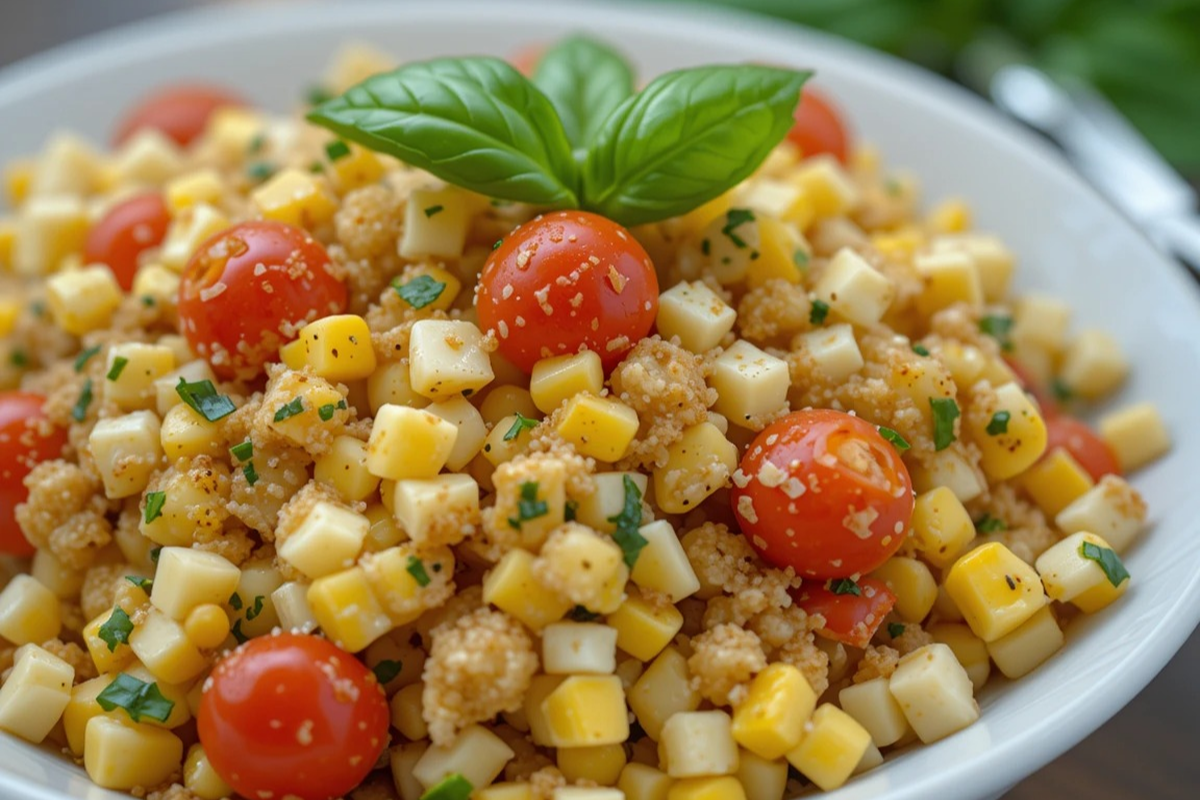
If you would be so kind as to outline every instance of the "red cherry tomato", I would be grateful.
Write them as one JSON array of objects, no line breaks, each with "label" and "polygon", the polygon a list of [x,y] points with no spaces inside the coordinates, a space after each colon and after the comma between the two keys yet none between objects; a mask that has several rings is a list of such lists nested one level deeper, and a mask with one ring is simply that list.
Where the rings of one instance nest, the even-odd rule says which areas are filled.
[{"label": "red cherry tomato", "polygon": [[149,192],[131,197],[113,206],[89,231],[84,246],[84,263],[101,263],[109,266],[121,287],[128,292],[132,288],[140,254],[146,249],[157,246],[162,242],[170,222],[170,214],[161,194],[157,192]]},{"label": "red cherry tomato", "polygon": [[218,663],[203,694],[197,716],[199,736],[213,769],[240,795],[247,798],[294,796],[303,800],[328,800],[344,796],[365,778],[388,743],[389,711],[386,697],[368,669],[354,657],[324,639],[312,635],[287,633],[250,639]]},{"label": "red cherry tomato", "polygon": [[515,229],[489,257],[483,269],[476,301],[481,326],[496,333],[501,354],[528,373],[540,358],[575,353],[585,348],[598,352],[606,370],[613,368],[634,345],[652,330],[658,307],[658,278],[646,252],[627,230],[602,216],[580,211],[562,211],[543,215]]},{"label": "red cherry tomato", "polygon": [[822,582],[805,582],[800,589],[793,592],[793,599],[808,615],[819,614],[825,618],[825,627],[816,630],[819,635],[859,648],[865,648],[896,603],[896,597],[883,581],[874,578],[864,577],[855,582],[859,594],[854,594],[852,588],[843,588],[841,593],[834,592]]},{"label": "red cherry tomato", "polygon": [[546,50],[546,45],[542,43],[532,43],[519,48],[509,59],[513,67],[523,75],[527,77],[532,77],[542,56]]},{"label": "red cherry tomato", "polygon": [[818,91],[806,86],[802,92],[800,101],[794,113],[795,124],[788,134],[788,139],[799,148],[804,157],[827,153],[832,155],[843,164],[848,162],[849,138],[846,125],[841,114],[827,96]]},{"label": "red cherry tomato", "polygon": [[910,476],[894,446],[881,437],[876,427],[861,418],[830,409],[812,409],[791,413],[764,429],[747,448],[731,493],[732,509],[745,537],[766,561],[780,568],[792,567],[803,578],[831,579],[870,572],[894,554],[906,536],[914,505]]},{"label": "red cherry tomato", "polygon": [[1118,475],[1122,474],[1119,464],[1107,443],[1084,422],[1065,414],[1046,418],[1047,434],[1046,454],[1050,454],[1057,447],[1063,447],[1091,476],[1096,481],[1109,474]]},{"label": "red cherry tomato", "polygon": [[213,112],[222,107],[246,105],[244,99],[231,91],[220,87],[200,84],[186,84],[160,89],[147,95],[127,113],[117,128],[113,143],[119,146],[141,129],[156,129],[181,146],[187,146],[203,133]]},{"label": "red cherry tomato", "polygon": [[28,490],[22,482],[35,465],[43,461],[59,457],[67,441],[66,431],[56,428],[44,436],[41,430],[46,417],[42,409],[45,400],[44,396],[20,391],[0,392],[0,554],[16,556],[28,556],[33,554],[35,549],[25,538],[15,519],[14,508],[28,498]]},{"label": "red cherry tomato", "polygon": [[214,236],[196,250],[183,274],[179,292],[180,328],[194,351],[209,360],[219,377],[253,379],[267,362],[276,358],[279,347],[294,337],[294,329],[305,322],[344,311],[348,299],[345,287],[330,271],[330,259],[323,246],[299,228],[273,221],[252,221],[239,224]]}]

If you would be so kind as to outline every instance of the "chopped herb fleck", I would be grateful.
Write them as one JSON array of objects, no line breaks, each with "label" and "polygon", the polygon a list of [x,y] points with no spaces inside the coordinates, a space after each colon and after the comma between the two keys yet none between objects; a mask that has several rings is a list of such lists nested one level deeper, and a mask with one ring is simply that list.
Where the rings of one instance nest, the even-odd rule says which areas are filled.
[{"label": "chopped herb fleck", "polygon": [[466,800],[470,797],[474,787],[470,781],[459,773],[452,773],[445,777],[420,796],[419,800]]},{"label": "chopped herb fleck", "polygon": [[325,151],[328,158],[331,162],[335,162],[340,159],[350,155],[350,148],[343,140],[335,140],[325,145]]},{"label": "chopped herb fleck", "polygon": [[148,307],[153,307],[156,303],[155,297],[148,295],[142,295],[141,300],[143,306]]},{"label": "chopped herb fleck", "polygon": [[1130,578],[1130,574],[1117,554],[1112,549],[1103,547],[1090,542],[1082,542],[1080,552],[1083,557],[1096,562],[1104,572],[1111,585],[1117,587]]},{"label": "chopped herb fleck", "polygon": [[1005,315],[990,315],[982,317],[979,321],[979,330],[995,339],[1004,351],[1011,351],[1013,347],[1010,337],[1011,330],[1014,323],[1012,317]]},{"label": "chopped herb fleck", "polygon": [[976,530],[980,533],[989,533],[1007,530],[1007,525],[1004,520],[997,518],[985,513],[975,524]]},{"label": "chopped herb fleck", "polygon": [[577,519],[578,503],[573,500],[566,500],[564,508],[564,521],[574,521]]},{"label": "chopped herb fleck", "polygon": [[881,436],[886,440],[895,446],[898,451],[902,453],[911,448],[910,444],[897,432],[885,426],[879,426],[878,429]]},{"label": "chopped herb fleck", "polygon": [[493,251],[497,250],[501,247],[503,243],[503,239],[499,239],[493,244],[492,249]]},{"label": "chopped herb fleck", "polygon": [[802,272],[806,272],[809,266],[810,260],[808,253],[803,250],[796,250],[793,254],[793,262],[797,269]]},{"label": "chopped herb fleck", "polygon": [[17,368],[23,368],[27,366],[29,362],[28,355],[22,350],[18,349],[14,349],[10,354],[9,360],[12,365]]},{"label": "chopped herb fleck", "polygon": [[396,678],[402,670],[402,662],[397,660],[386,659],[379,662],[372,670],[376,678],[377,682],[381,685],[386,685]]},{"label": "chopped herb fleck", "polygon": [[337,405],[331,403],[323,405],[318,408],[318,412],[319,418],[323,421],[330,421],[334,415],[338,407]]},{"label": "chopped herb fleck", "polygon": [[406,569],[420,587],[424,587],[429,585],[431,580],[427,572],[423,561],[419,558],[415,556],[409,556],[407,563]]},{"label": "chopped herb fleck", "polygon": [[889,636],[893,639],[897,638],[903,634],[905,630],[905,625],[898,623],[889,623],[887,627]]},{"label": "chopped herb fleck", "polygon": [[132,575],[124,577],[128,582],[148,593],[152,588],[153,580],[141,576]]},{"label": "chopped herb fleck", "polygon": [[79,353],[74,362],[74,371],[78,373],[82,372],[88,361],[94,356],[99,353],[101,349],[101,345],[97,345],[84,349]]},{"label": "chopped herb fleck", "polygon": [[503,437],[503,441],[510,441],[516,439],[525,430],[531,430],[539,424],[538,420],[525,417],[520,412],[516,412],[516,419]]},{"label": "chopped herb fleck", "polygon": [[152,562],[156,564],[158,563],[162,549],[162,545],[151,549],[149,554]]},{"label": "chopped herb fleck", "polygon": [[567,615],[572,621],[581,622],[590,622],[600,618],[599,614],[591,611],[581,605],[576,605]]},{"label": "chopped herb fleck", "polygon": [[115,606],[108,620],[99,627],[98,632],[99,638],[105,642],[110,652],[115,652],[118,645],[128,643],[128,638],[134,627],[129,615],[119,606]]},{"label": "chopped herb fleck", "polygon": [[245,461],[250,459],[253,455],[253,443],[249,439],[229,448],[230,453],[239,461]]},{"label": "chopped herb fleck", "polygon": [[246,610],[245,617],[247,621],[252,621],[262,613],[264,604],[264,596],[258,594],[254,599],[253,606]]},{"label": "chopped herb fleck", "polygon": [[244,606],[243,602],[240,596],[237,592],[234,592],[229,599],[228,603],[233,610],[240,611]]},{"label": "chopped herb fleck", "polygon": [[1009,411],[996,411],[993,415],[986,428],[987,435],[995,436],[1007,433],[1011,415]]},{"label": "chopped herb fleck", "polygon": [[273,419],[276,424],[289,418],[303,413],[304,409],[303,401],[302,397],[297,397],[278,408],[275,413]]},{"label": "chopped herb fleck", "polygon": [[134,722],[139,722],[144,718],[165,722],[170,715],[175,705],[174,701],[167,699],[161,692],[157,684],[144,682],[126,673],[119,673],[113,682],[96,696],[96,702],[104,711],[111,711],[118,707],[123,708]]},{"label": "chopped herb fleck", "polygon": [[276,168],[273,164],[263,161],[257,161],[250,164],[246,169],[246,173],[247,177],[254,181],[259,182],[265,181],[275,174]]},{"label": "chopped herb fleck", "polygon": [[842,578],[830,582],[829,588],[832,593],[836,595],[848,595],[861,596],[862,593],[860,588],[854,580],[847,578]]},{"label": "chopped herb fleck", "polygon": [[444,210],[444,206],[439,204],[437,205],[429,206],[424,209],[424,214],[428,219]]},{"label": "chopped herb fleck", "polygon": [[929,350],[923,345],[918,343],[912,345],[912,350],[917,354],[928,358],[931,354]]},{"label": "chopped herb fleck", "polygon": [[621,547],[626,565],[632,568],[636,562],[641,550],[649,544],[639,529],[642,523],[642,492],[629,475],[623,476],[624,504],[620,513],[606,519],[616,526],[613,536],[614,541]]},{"label": "chopped herb fleck", "polygon": [[250,141],[248,148],[248,153],[253,154],[259,153],[264,147],[266,142],[265,135],[261,133],[254,136]]},{"label": "chopped herb fleck", "polygon": [[242,632],[241,625],[243,620],[239,618],[236,620],[231,628],[230,632],[233,636],[238,644],[244,644],[250,638]]},{"label": "chopped herb fleck", "polygon": [[210,422],[215,422],[227,416],[236,410],[236,406],[227,396],[219,394],[211,381],[205,380],[189,382],[181,376],[176,387],[176,392],[185,403]]},{"label": "chopped herb fleck", "polygon": [[1074,397],[1074,393],[1068,385],[1060,378],[1055,378],[1051,383],[1051,390],[1055,399],[1064,403],[1071,401]]},{"label": "chopped herb fleck", "polygon": [[735,229],[744,224],[756,220],[753,211],[746,209],[733,208],[728,211],[726,217],[726,223],[722,228],[722,234],[726,235],[737,248],[742,249],[747,246],[747,242],[735,233]]},{"label": "chopped herb fleck", "polygon": [[435,302],[444,292],[446,284],[438,281],[428,275],[420,275],[403,284],[393,286],[398,295],[414,309],[421,309]]},{"label": "chopped herb fleck", "polygon": [[86,378],[84,382],[78,399],[71,412],[72,419],[78,422],[82,422],[86,417],[88,408],[93,400],[93,385],[90,378]]},{"label": "chopped herb fleck", "polygon": [[811,303],[809,318],[810,323],[814,325],[823,325],[831,307],[825,302],[819,299],[813,299]]},{"label": "chopped herb fleck", "polygon": [[128,359],[121,356],[115,356],[106,377],[108,381],[117,381],[128,363]]},{"label": "chopped herb fleck", "polygon": [[146,524],[151,523],[161,515],[166,499],[166,494],[163,490],[146,493],[146,504],[144,512],[144,520]]},{"label": "chopped herb fleck", "polygon": [[930,402],[933,416],[935,450],[940,451],[950,446],[956,439],[954,428],[954,421],[960,417],[960,410],[954,398],[930,398]]},{"label": "chopped herb fleck", "polygon": [[707,237],[702,240],[700,247],[703,255],[708,256],[711,254],[711,240]]},{"label": "chopped herb fleck", "polygon": [[509,517],[508,522],[512,528],[519,530],[524,522],[544,516],[548,513],[548,504],[544,501],[536,499],[539,485],[536,481],[524,481],[520,487],[520,496],[518,502],[518,516],[514,518]]},{"label": "chopped herb fleck", "polygon": [[259,480],[253,461],[248,461],[243,467],[243,473],[248,485],[252,487]]},{"label": "chopped herb fleck", "polygon": [[888,177],[884,182],[884,189],[887,194],[891,196],[899,196],[902,191],[902,185],[900,181],[893,177]]},{"label": "chopped herb fleck", "polygon": [[315,174],[323,173],[325,171],[325,167],[323,163],[319,160],[315,160],[309,164],[308,171]]}]

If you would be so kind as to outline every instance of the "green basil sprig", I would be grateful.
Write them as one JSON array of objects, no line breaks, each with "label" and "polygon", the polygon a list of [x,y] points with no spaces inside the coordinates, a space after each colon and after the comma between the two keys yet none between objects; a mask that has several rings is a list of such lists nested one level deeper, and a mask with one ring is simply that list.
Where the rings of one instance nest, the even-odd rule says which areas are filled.
[{"label": "green basil sprig", "polygon": [[789,131],[800,91],[810,72],[755,65],[710,66],[665,73],[634,95],[632,69],[615,51],[587,37],[575,36],[546,52],[531,82],[505,62],[491,57],[444,58],[411,64],[372,77],[312,110],[307,119],[336,132],[342,138],[395,157],[453,184],[488,196],[549,208],[581,208],[599,213],[629,227],[683,214],[716,197],[750,175]]}]

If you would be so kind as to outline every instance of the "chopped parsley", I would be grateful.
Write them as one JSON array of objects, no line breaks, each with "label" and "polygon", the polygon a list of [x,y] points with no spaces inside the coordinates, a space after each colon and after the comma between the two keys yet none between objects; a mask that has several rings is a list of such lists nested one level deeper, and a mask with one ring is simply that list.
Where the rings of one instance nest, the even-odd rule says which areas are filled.
[{"label": "chopped parsley", "polygon": [[237,592],[234,592],[229,599],[228,603],[233,610],[240,611],[244,606],[243,602],[240,596]]},{"label": "chopped parsley", "polygon": [[519,530],[524,522],[546,515],[549,509],[546,502],[537,499],[539,484],[535,481],[525,481],[520,486],[520,496],[518,500],[518,516],[514,518],[509,517],[508,522],[512,528]]},{"label": "chopped parsley", "polygon": [[249,439],[229,448],[230,453],[239,461],[245,461],[249,459],[253,456],[253,443]]},{"label": "chopped parsley", "polygon": [[143,306],[148,307],[153,307],[156,303],[155,297],[148,295],[142,295],[141,300]]},{"label": "chopped parsley", "polygon": [[501,247],[503,243],[503,239],[499,239],[493,244],[492,249],[493,251],[497,250]]},{"label": "chopped parsley", "polygon": [[954,421],[962,415],[954,398],[929,398],[933,416],[934,437],[935,450],[940,451],[945,449],[957,439],[954,431]]},{"label": "chopped parsley", "polygon": [[929,350],[923,344],[917,343],[912,345],[912,350],[917,354],[928,358],[931,354]]},{"label": "chopped parsley", "polygon": [[395,679],[400,673],[403,667],[402,662],[397,660],[385,659],[374,666],[372,670],[379,685],[386,685]]},{"label": "chopped parsley", "polygon": [[516,439],[525,430],[531,430],[539,424],[538,420],[525,417],[519,412],[515,412],[516,419],[503,437],[503,441],[510,441]]},{"label": "chopped parsley", "polygon": [[1009,411],[996,411],[993,415],[986,428],[987,435],[996,436],[1007,433],[1011,415]]},{"label": "chopped parsley", "polygon": [[265,181],[274,175],[276,171],[276,167],[271,163],[264,161],[254,161],[246,169],[246,173],[247,177],[254,181],[259,182]]},{"label": "chopped parsley", "polygon": [[578,503],[573,500],[566,500],[564,507],[564,521],[574,521],[577,519]]},{"label": "chopped parsley", "polygon": [[340,159],[350,155],[350,148],[345,142],[339,139],[325,145],[325,152],[328,158],[331,162],[335,162]]},{"label": "chopped parsley", "polygon": [[1117,554],[1112,549],[1100,546],[1090,542],[1083,542],[1079,551],[1083,557],[1096,562],[1103,571],[1112,586],[1117,587],[1130,578],[1130,574]]},{"label": "chopped parsley", "polygon": [[71,414],[72,419],[78,422],[82,422],[86,417],[88,408],[93,400],[93,385],[91,379],[87,378],[84,382],[79,396],[76,403],[72,409]]},{"label": "chopped parsley", "polygon": [[1012,317],[1005,315],[986,315],[979,320],[979,327],[980,331],[994,338],[1005,352],[1011,351],[1013,347],[1010,337],[1011,330],[1014,323]]},{"label": "chopped parsley", "polygon": [[599,614],[591,611],[582,605],[576,605],[572,610],[568,612],[568,618],[577,622],[590,622],[600,618]]},{"label": "chopped parsley", "polygon": [[124,577],[128,582],[148,593],[151,589],[153,584],[153,580],[141,576],[131,575]]},{"label": "chopped parsley", "polygon": [[151,523],[160,516],[166,500],[166,493],[162,491],[150,492],[146,494],[146,504],[144,512],[144,520],[146,524]]},{"label": "chopped parsley", "polygon": [[227,416],[235,411],[236,407],[231,399],[217,392],[212,382],[206,379],[194,382],[189,382],[181,376],[176,387],[176,392],[185,403],[210,422],[215,422]]},{"label": "chopped parsley", "polygon": [[156,682],[146,683],[127,673],[119,673],[113,682],[106,687],[95,699],[104,711],[111,711],[118,707],[123,708],[134,722],[139,722],[144,718],[165,722],[173,710],[175,702],[164,697]]},{"label": "chopped parsley", "polygon": [[1065,403],[1070,401],[1074,398],[1074,393],[1061,378],[1055,378],[1051,383],[1051,390],[1054,397],[1057,401]]},{"label": "chopped parsley", "polygon": [[242,632],[241,625],[243,620],[239,618],[233,625],[230,630],[231,636],[232,634],[238,644],[244,644],[250,638]]},{"label": "chopped parsley", "polygon": [[721,231],[738,249],[743,249],[747,246],[747,242],[735,233],[736,228],[746,223],[754,221],[755,217],[753,211],[746,209],[732,208],[727,212],[726,219],[726,224],[722,227]]},{"label": "chopped parsley", "polygon": [[897,432],[885,426],[879,426],[878,431],[883,438],[895,446],[898,451],[902,453],[911,448],[910,444]]},{"label": "chopped parsley", "polygon": [[278,424],[291,417],[301,414],[304,410],[303,399],[299,396],[289,402],[279,407],[274,414],[273,421]]},{"label": "chopped parsley", "polygon": [[473,784],[460,773],[450,773],[420,796],[419,800],[468,800],[474,788]]},{"label": "chopped parsley", "polygon": [[700,247],[703,255],[708,256],[711,254],[711,240],[707,237],[702,240]]},{"label": "chopped parsley", "polygon": [[345,410],[347,407],[345,400],[341,400],[335,404],[325,404],[318,408],[318,417],[323,421],[327,421],[331,420],[337,410]]},{"label": "chopped parsley", "polygon": [[989,533],[1007,530],[1007,525],[1004,520],[997,518],[985,513],[975,524],[976,530],[980,533]]},{"label": "chopped parsley", "polygon": [[849,578],[842,578],[830,582],[829,588],[832,593],[836,595],[847,595],[862,596],[861,589],[855,581]]},{"label": "chopped parsley", "polygon": [[905,625],[898,623],[888,623],[887,628],[889,636],[893,639],[897,638],[903,634],[905,630]]},{"label": "chopped parsley", "polygon": [[893,177],[888,177],[884,182],[884,189],[887,194],[891,196],[899,196],[902,191],[902,185],[899,180]]},{"label": "chopped parsley", "polygon": [[439,204],[437,205],[429,206],[424,209],[424,213],[427,218],[430,218],[435,215],[443,211],[445,206]]},{"label": "chopped parsley", "polygon": [[810,258],[807,252],[803,250],[796,250],[793,254],[793,262],[797,269],[802,272],[806,272],[809,266]]},{"label": "chopped parsley", "polygon": [[420,275],[401,285],[394,285],[395,292],[414,309],[421,309],[437,301],[446,288],[446,284],[438,281],[429,275]]},{"label": "chopped parsley", "polygon": [[252,138],[248,146],[248,154],[254,154],[259,153],[264,147],[266,142],[265,135],[261,133],[258,133]]},{"label": "chopped parsley", "polygon": [[94,356],[99,353],[101,349],[101,345],[97,345],[84,349],[79,353],[74,362],[74,369],[76,373],[82,372],[88,361]]},{"label": "chopped parsley", "polygon": [[810,323],[814,325],[823,325],[831,307],[825,302],[819,299],[813,299],[811,303],[809,318]]},{"label": "chopped parsley", "polygon": [[9,360],[12,365],[17,368],[23,368],[27,366],[29,362],[28,356],[22,349],[15,349],[10,353]]},{"label": "chopped parsley", "polygon": [[152,562],[156,564],[159,562],[160,554],[161,556],[162,546],[157,546],[159,547],[152,548],[149,553]]},{"label": "chopped parsley", "polygon": [[115,356],[111,367],[106,376],[107,380],[112,381],[117,381],[128,363],[128,359],[121,356]]},{"label": "chopped parsley", "polygon": [[253,461],[248,461],[243,467],[243,473],[248,485],[252,487],[259,480]]},{"label": "chopped parsley", "polygon": [[326,87],[319,84],[314,84],[307,89],[305,93],[305,98],[308,104],[313,106],[322,104],[333,98],[336,95]]},{"label": "chopped parsley", "polygon": [[318,174],[322,173],[326,170],[324,164],[318,160],[314,160],[309,164],[308,169],[309,173]]},{"label": "chopped parsley", "polygon": [[629,475],[623,476],[624,502],[622,511],[606,520],[616,525],[613,538],[623,551],[625,564],[632,569],[642,549],[649,544],[639,530],[642,519],[642,492]]},{"label": "chopped parsley", "polygon": [[246,610],[245,617],[247,621],[252,621],[262,613],[264,604],[264,596],[259,595],[254,598],[253,606]]},{"label": "chopped parsley", "polygon": [[108,620],[100,626],[98,632],[99,638],[105,642],[110,652],[114,652],[119,644],[127,644],[129,635],[133,630],[134,626],[128,614],[119,606],[115,606]]},{"label": "chopped parsley", "polygon": [[429,585],[431,580],[427,572],[423,561],[419,558],[415,556],[409,556],[408,559],[406,569],[420,587],[425,587]]}]

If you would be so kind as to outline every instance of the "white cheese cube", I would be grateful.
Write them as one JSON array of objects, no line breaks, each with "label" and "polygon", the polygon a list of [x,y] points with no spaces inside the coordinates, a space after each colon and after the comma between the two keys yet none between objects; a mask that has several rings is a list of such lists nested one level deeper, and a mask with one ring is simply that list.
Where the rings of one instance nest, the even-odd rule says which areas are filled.
[{"label": "white cheese cube", "polygon": [[1029,344],[1052,354],[1060,353],[1064,346],[1071,317],[1070,307],[1059,299],[1046,295],[1033,293],[1021,297],[1015,304],[1013,318],[1012,338],[1025,344]]},{"label": "white cheese cube", "polygon": [[144,128],[133,135],[122,147],[116,158],[115,168],[118,184],[125,186],[162,186],[182,170],[185,162],[178,146],[160,132],[152,128]]},{"label": "white cheese cube", "polygon": [[200,245],[213,236],[229,227],[231,222],[220,210],[206,203],[197,203],[192,206],[179,210],[173,218],[161,245],[158,257],[163,266],[176,272],[181,272]]},{"label": "white cheese cube", "polygon": [[638,531],[648,543],[640,552],[630,574],[631,580],[640,587],[666,593],[674,603],[699,591],[701,584],[672,525],[664,520],[657,520],[641,527]]},{"label": "white cheese cube", "polygon": [[1099,330],[1086,330],[1081,332],[1070,342],[1065,351],[1059,373],[1060,380],[1075,394],[1085,399],[1097,399],[1113,392],[1120,386],[1128,373],[1129,365],[1116,340],[1107,332]]},{"label": "white cheese cube", "polygon": [[1100,482],[1076,499],[1055,517],[1055,525],[1066,535],[1085,531],[1094,533],[1103,539],[1118,553],[1124,552],[1141,531],[1146,517],[1147,507],[1140,495],[1128,482],[1119,476],[1107,475]]},{"label": "white cheese cube", "polygon": [[961,503],[966,503],[980,495],[983,490],[983,484],[977,472],[965,456],[952,447],[926,456],[923,462],[913,465],[910,469],[914,489],[918,494],[932,491],[940,486],[948,488]]},{"label": "white cheese cube", "polygon": [[376,413],[367,447],[367,468],[373,474],[388,480],[398,480],[408,478],[432,478],[442,469],[453,450],[458,433],[456,426],[438,416],[421,409],[385,404]]},{"label": "white cheese cube", "polygon": [[1135,470],[1164,455],[1171,448],[1171,439],[1158,409],[1151,402],[1142,402],[1111,413],[1101,419],[1098,426],[1100,434],[1112,450],[1122,470],[1127,472]]},{"label": "white cheese cube", "polygon": [[1064,641],[1063,633],[1049,606],[1045,606],[1015,630],[987,644],[988,653],[999,670],[1009,679],[1017,679],[1031,672],[1063,647]]},{"label": "white cheese cube", "polygon": [[576,509],[576,520],[598,531],[611,534],[616,528],[615,522],[608,521],[623,511],[625,500],[625,478],[632,480],[644,498],[648,487],[648,476],[638,472],[605,472],[593,476],[595,490],[591,494],[579,499]]},{"label": "white cheese cube", "polygon": [[983,306],[983,294],[976,265],[972,257],[960,252],[935,252],[916,255],[913,263],[923,282],[922,292],[916,299],[917,310],[922,314],[928,316],[941,309],[957,303],[964,303],[977,310]]},{"label": "white cheese cube", "polygon": [[156,408],[155,381],[175,369],[175,352],[169,347],[157,344],[148,344],[137,342],[126,342],[111,346],[108,352],[103,389],[105,399],[114,403],[124,411],[145,410]]},{"label": "white cheese cube", "polygon": [[974,259],[978,271],[985,302],[999,302],[1006,299],[1016,261],[1011,251],[996,237],[990,234],[970,233],[939,235],[931,243],[931,249],[935,252],[954,251],[965,252]]},{"label": "white cheese cube", "polygon": [[289,581],[280,586],[270,595],[280,621],[280,625],[284,630],[308,633],[316,629],[318,625],[307,599],[308,585],[297,581]]},{"label": "white cheese cube", "polygon": [[100,155],[92,145],[72,132],[60,131],[52,135],[39,157],[30,184],[30,193],[33,198],[63,195],[85,196],[97,189],[100,183],[104,165]]},{"label": "white cheese cube", "polygon": [[69,568],[48,549],[38,549],[33,557],[29,574],[59,598],[69,600],[78,598],[84,582],[86,569]]},{"label": "white cheese cube", "polygon": [[129,645],[143,665],[158,679],[173,684],[184,683],[194,678],[209,667],[209,661],[188,638],[181,623],[174,620],[156,608],[151,607],[144,621],[135,627],[129,638]]},{"label": "white cheese cube", "polygon": [[548,674],[612,674],[615,670],[615,661],[617,630],[604,624],[589,623],[559,622],[547,626],[542,630],[543,671]]},{"label": "white cheese cube", "polygon": [[121,289],[110,269],[103,265],[92,265],[77,269],[59,272],[46,280],[47,299],[51,315],[57,326],[66,332],[78,336],[108,326],[113,314],[122,301]]},{"label": "white cheese cube", "polygon": [[410,378],[413,389],[421,395],[435,400],[448,398],[454,394],[478,391],[494,379],[494,374],[489,356],[482,346],[482,335],[475,325],[467,321],[421,320],[412,327],[410,342]]},{"label": "white cheese cube", "polygon": [[66,195],[32,197],[23,204],[18,215],[16,240],[13,245],[12,270],[23,277],[45,275],[58,269],[65,257],[82,249],[89,223],[84,203],[77,197]]},{"label": "white cheese cube", "polygon": [[25,644],[14,653],[12,669],[0,690],[0,729],[14,734],[33,743],[41,743],[58,722],[70,700],[75,671],[71,665],[37,645]]},{"label": "white cheese cube", "polygon": [[430,403],[429,399],[417,393],[412,386],[409,361],[405,360],[380,363],[367,380],[367,395],[370,408],[374,414],[384,405],[401,405],[416,408],[426,407]]},{"label": "white cheese cube", "polygon": [[428,479],[405,479],[396,481],[393,496],[393,514],[418,548],[443,544],[457,544],[473,532],[473,523],[463,523],[467,519],[473,520],[479,517],[480,487],[471,476],[464,474],[447,474]]},{"label": "white cheese cube", "polygon": [[297,569],[311,580],[352,567],[363,545],[370,523],[364,515],[328,501],[321,501],[314,504],[299,525],[277,544],[277,551],[280,558]]},{"label": "white cheese cube", "polygon": [[778,411],[786,405],[790,379],[787,363],[767,353],[745,340],[739,340],[721,354],[714,363],[710,384],[719,394],[713,409],[735,425],[757,429],[752,423],[752,419]]},{"label": "white cheese cube", "polygon": [[159,416],[164,416],[176,405],[183,402],[177,391],[177,387],[181,378],[190,383],[207,380],[216,385],[216,377],[211,367],[205,359],[195,359],[183,364],[154,381],[153,386],[155,397],[155,406]]},{"label": "white cheese cube", "polygon": [[834,381],[842,381],[860,370],[864,365],[864,359],[858,346],[851,324],[840,323],[807,332],[796,337],[796,344],[813,362],[820,371]]},{"label": "white cheese cube", "polygon": [[678,284],[660,295],[657,317],[657,330],[666,339],[678,337],[682,347],[694,353],[701,354],[718,346],[723,337],[732,330],[736,317],[736,311],[728,305],[706,285],[700,281],[690,282],[685,281]]},{"label": "white cheese cube", "polygon": [[89,436],[88,444],[104,485],[106,496],[113,499],[137,495],[145,489],[153,472],[160,466],[163,454],[160,436],[160,421],[153,411],[137,411],[120,417],[104,419],[97,422]]},{"label": "white cheese cube", "polygon": [[514,751],[496,734],[479,725],[472,725],[460,731],[452,744],[445,746],[431,746],[412,767],[412,775],[427,789],[437,783],[448,775],[456,773],[461,775],[477,789],[485,787],[492,783],[514,755]]},{"label": "white cheese cube", "polygon": [[183,621],[195,607],[205,604],[224,605],[238,587],[241,574],[239,568],[223,557],[215,553],[190,548],[170,546],[161,549],[149,600],[153,605],[177,621]]},{"label": "white cheese cube", "polygon": [[[789,766],[785,759],[765,759],[748,750],[741,749],[739,753],[739,766],[736,776],[744,791],[747,800],[784,800]],[[663,798],[645,797],[636,800],[663,800]]]},{"label": "white cheese cube", "polygon": [[453,471],[460,471],[477,455],[482,448],[488,433],[487,427],[479,410],[464,397],[460,395],[425,407],[426,411],[443,419],[456,426],[458,430],[453,447],[446,460],[446,468]]},{"label": "white cheese cube", "polygon": [[838,697],[842,709],[852,717],[870,733],[876,747],[885,747],[900,741],[911,729],[900,705],[890,692],[888,678],[876,678],[864,682],[847,686],[840,691]]},{"label": "white cheese cube", "polygon": [[727,712],[719,710],[705,711],[686,711],[673,714],[663,726],[659,740],[660,750],[665,757],[666,773],[673,778],[709,777],[735,774],[738,768],[738,746],[732,735],[732,720]]},{"label": "white cheese cube", "polygon": [[620,789],[601,786],[593,787],[589,786],[555,786],[550,800],[626,800],[624,793]]},{"label": "white cheese cube", "polygon": [[179,771],[183,756],[183,741],[171,731],[145,724],[139,724],[113,716],[99,715],[87,722],[84,750],[84,765],[89,778],[97,785],[109,789],[128,791],[136,787],[153,787],[161,784]]},{"label": "white cheese cube", "polygon": [[945,737],[969,725],[979,717],[979,708],[974,698],[971,680],[949,647],[945,644],[935,643],[920,648],[903,657],[889,681],[889,690],[900,705],[909,723],[922,742],[929,743]]},{"label": "white cheese cube", "polygon": [[876,270],[854,251],[848,248],[841,248],[832,258],[814,287],[815,296],[827,304],[832,312],[855,325],[872,326],[879,322],[896,293],[890,280]]},{"label": "white cheese cube", "polygon": [[58,636],[61,629],[61,604],[53,592],[32,576],[24,574],[16,574],[0,592],[0,638],[14,644],[41,643]]},{"label": "white cheese cube", "polygon": [[469,200],[462,190],[452,187],[438,190],[417,189],[410,193],[405,211],[405,221],[402,235],[398,244],[398,253],[402,258],[415,259],[424,257],[458,259],[463,253],[469,219]]}]

